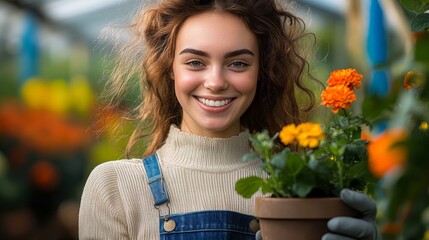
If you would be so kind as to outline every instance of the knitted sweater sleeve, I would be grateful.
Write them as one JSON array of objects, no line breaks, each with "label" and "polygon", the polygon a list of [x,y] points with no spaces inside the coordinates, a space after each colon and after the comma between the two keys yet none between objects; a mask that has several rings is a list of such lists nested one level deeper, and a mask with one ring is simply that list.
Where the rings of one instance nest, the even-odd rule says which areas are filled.
[{"label": "knitted sweater sleeve", "polygon": [[83,240],[90,239],[129,239],[127,228],[125,212],[118,185],[118,179],[113,163],[107,162],[98,166],[93,170],[88,178],[83,191],[79,214],[79,239]]}]

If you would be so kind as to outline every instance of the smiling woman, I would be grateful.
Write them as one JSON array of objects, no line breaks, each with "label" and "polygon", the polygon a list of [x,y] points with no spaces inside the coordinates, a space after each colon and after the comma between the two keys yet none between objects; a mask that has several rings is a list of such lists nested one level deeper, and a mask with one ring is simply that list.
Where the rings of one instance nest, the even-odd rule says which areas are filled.
[{"label": "smiling woman", "polygon": [[[141,84],[143,101],[140,105],[135,119],[140,123],[130,140],[129,147],[148,145],[142,158],[107,162],[96,167],[88,178],[82,197],[79,225],[80,239],[236,239],[253,240],[258,229],[257,220],[253,216],[254,198],[246,199],[239,196],[234,189],[236,180],[249,175],[263,176],[258,158],[243,163],[242,158],[250,149],[249,132],[267,129],[272,133],[279,131],[281,127],[290,123],[299,123],[304,121],[295,93],[300,92],[310,99],[308,109],[314,105],[314,95],[306,86],[302,77],[308,71],[308,63],[301,53],[300,40],[306,35],[303,21],[294,15],[289,8],[273,0],[161,0],[157,4],[145,9],[130,26],[136,38],[123,51],[111,80],[112,93],[109,98],[114,102],[121,93],[136,70]],[[261,196],[260,192],[253,197]]]},{"label": "smiling woman", "polygon": [[[175,90],[177,98],[183,110],[181,126],[182,131],[209,137],[226,137],[238,135],[240,131],[240,117],[248,107],[255,96],[259,65],[259,51],[256,37],[237,16],[229,14],[221,14],[209,12],[192,16],[185,21],[177,37],[175,54],[173,64],[173,77],[175,84]],[[225,41],[225,36],[228,36],[228,41]]]}]

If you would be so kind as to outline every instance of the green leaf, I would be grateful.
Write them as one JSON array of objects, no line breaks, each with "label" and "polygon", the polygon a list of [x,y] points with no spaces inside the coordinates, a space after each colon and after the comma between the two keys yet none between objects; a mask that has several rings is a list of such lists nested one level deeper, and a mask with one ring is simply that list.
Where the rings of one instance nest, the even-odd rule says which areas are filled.
[{"label": "green leaf", "polygon": [[245,162],[254,160],[259,158],[261,156],[256,152],[250,152],[246,154],[242,157],[243,162],[244,161]]},{"label": "green leaf", "polygon": [[359,141],[358,144],[349,144],[346,146],[346,150],[344,154],[344,162],[350,163],[359,162],[367,159],[367,149],[366,145],[362,144],[359,144]]},{"label": "green leaf", "polygon": [[414,32],[421,32],[427,30],[425,29],[429,29],[429,13],[420,13],[422,14],[418,14],[415,18],[412,19],[411,24],[411,30]]},{"label": "green leaf", "polygon": [[283,153],[282,151],[282,153],[274,155],[271,160],[271,164],[277,168],[283,169],[285,167],[286,163],[285,155]]},{"label": "green leaf", "polygon": [[400,1],[404,8],[410,11],[412,11],[416,13],[422,13],[429,9],[429,3],[425,2],[421,0],[402,0]]},{"label": "green leaf", "polygon": [[256,176],[252,176],[240,179],[236,182],[235,187],[236,192],[245,198],[249,198],[261,188],[264,182],[265,181],[261,178]]},{"label": "green leaf", "polygon": [[[423,36],[419,37],[416,39],[415,48],[415,60],[421,62],[429,63],[429,32],[425,32]],[[428,15],[429,15],[429,14],[425,14]]]},{"label": "green leaf", "polygon": [[261,189],[263,194],[272,193],[273,191],[272,187],[268,184],[265,182],[263,182]]},{"label": "green leaf", "polygon": [[294,184],[293,185],[293,190],[297,195],[299,197],[303,198],[307,196],[313,188],[313,186],[304,183],[298,182]]},{"label": "green leaf", "polygon": [[359,178],[367,174],[367,170],[368,166],[367,167],[367,162],[360,162],[354,165],[348,170],[347,175],[351,178],[349,179]]},{"label": "green leaf", "polygon": [[289,172],[293,175],[296,176],[302,169],[305,165],[305,163],[303,159],[299,156],[295,154],[289,154],[286,160],[286,167]]},{"label": "green leaf", "polygon": [[320,161],[316,159],[311,159],[308,164],[309,168],[311,169],[317,173],[324,175],[329,175],[330,173],[330,172],[326,165],[320,163]]}]

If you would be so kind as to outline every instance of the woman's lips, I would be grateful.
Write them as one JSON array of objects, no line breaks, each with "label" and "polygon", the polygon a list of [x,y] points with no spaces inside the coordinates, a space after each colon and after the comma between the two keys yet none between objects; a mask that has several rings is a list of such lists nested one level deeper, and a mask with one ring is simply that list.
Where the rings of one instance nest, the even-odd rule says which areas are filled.
[{"label": "woman's lips", "polygon": [[234,99],[235,98],[230,98],[218,100],[209,99],[201,97],[196,97],[199,102],[206,106],[211,107],[223,107],[231,103]]}]

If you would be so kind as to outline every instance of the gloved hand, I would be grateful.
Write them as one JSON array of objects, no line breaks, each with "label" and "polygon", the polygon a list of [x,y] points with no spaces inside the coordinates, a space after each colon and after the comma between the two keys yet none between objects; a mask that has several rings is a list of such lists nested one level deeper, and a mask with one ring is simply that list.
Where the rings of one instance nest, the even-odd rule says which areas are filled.
[{"label": "gloved hand", "polygon": [[335,217],[328,221],[328,229],[332,232],[325,234],[322,238],[322,240],[348,240],[357,239],[374,240],[381,239],[375,222],[376,211],[376,203],[364,194],[347,189],[343,189],[340,194],[340,196],[344,203],[361,213],[362,219],[349,217]]},{"label": "gloved hand", "polygon": [[262,237],[261,231],[259,231],[261,230],[257,231],[255,238],[255,240],[263,240]]}]

